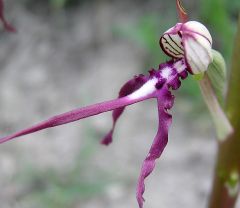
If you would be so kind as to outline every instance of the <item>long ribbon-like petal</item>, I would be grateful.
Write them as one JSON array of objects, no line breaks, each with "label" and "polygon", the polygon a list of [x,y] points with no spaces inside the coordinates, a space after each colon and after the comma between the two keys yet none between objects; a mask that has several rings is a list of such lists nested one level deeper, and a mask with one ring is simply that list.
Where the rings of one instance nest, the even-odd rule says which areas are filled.
[{"label": "long ribbon-like petal", "polygon": [[[147,77],[143,75],[139,75],[130,80],[126,83],[125,83],[121,89],[120,89],[118,98],[120,98],[128,95],[139,89],[147,80]],[[113,110],[112,114],[112,118],[113,122],[112,127],[108,133],[106,135],[101,141],[101,143],[105,145],[109,145],[112,141],[112,137],[115,127],[117,121],[124,111],[125,107],[121,107],[114,110]]]},{"label": "long ribbon-like petal", "polygon": [[138,182],[136,194],[137,200],[140,208],[142,208],[144,200],[143,195],[145,188],[144,180],[153,170],[155,166],[156,159],[158,159],[161,155],[168,141],[168,132],[170,125],[172,121],[172,116],[166,110],[171,108],[173,104],[174,98],[169,91],[166,88],[162,90],[161,91],[157,98],[158,103],[158,107],[159,123],[158,130],[151,147],[148,155],[144,161],[142,165],[142,167]]},{"label": "long ribbon-like petal", "polygon": [[117,99],[96,104],[81,108],[76,109],[59,115],[53,117],[49,119],[39,123],[29,128],[27,128],[9,136],[0,139],[0,144],[18,137],[29,134],[45,129],[61,125],[76,121],[84,118],[99,114],[105,112],[114,110],[120,108],[151,98],[155,97],[155,90],[156,92],[155,84],[157,83],[157,79],[150,79],[139,89],[135,91],[127,96]]}]

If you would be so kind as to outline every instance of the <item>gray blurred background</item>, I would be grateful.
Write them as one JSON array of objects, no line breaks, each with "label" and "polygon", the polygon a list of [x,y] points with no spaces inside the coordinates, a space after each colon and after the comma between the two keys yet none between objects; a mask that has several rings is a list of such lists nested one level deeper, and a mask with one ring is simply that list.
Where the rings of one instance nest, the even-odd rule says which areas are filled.
[{"label": "gray blurred background", "polygon": [[[157,68],[158,64],[169,59],[161,52],[158,41],[162,33],[177,22],[175,7],[175,0],[123,1],[105,0],[9,0],[5,2],[7,17],[18,30],[17,34],[10,34],[0,30],[0,132],[2,136],[13,132],[54,115],[82,106],[114,98],[116,97],[121,86],[136,74],[145,73],[152,67]],[[142,162],[147,154],[157,129],[157,111],[155,101],[146,101],[127,108],[127,109],[117,125],[113,144],[108,147],[102,146],[98,143],[111,126],[111,114],[107,113],[64,126],[58,127],[20,138],[0,146],[0,208],[129,208],[138,207],[135,197],[136,183]],[[211,188],[211,184],[217,147],[213,125],[201,97],[196,82],[191,77],[183,83],[181,90],[176,93],[175,105],[172,110],[173,124],[170,130],[169,143],[155,169],[146,182],[145,207],[152,208],[199,208],[206,207]],[[240,7],[240,0],[205,0],[197,1],[184,0],[183,2],[191,19],[204,22],[212,34],[214,41],[214,47],[222,52],[226,58],[228,65],[231,51],[238,11]]]}]

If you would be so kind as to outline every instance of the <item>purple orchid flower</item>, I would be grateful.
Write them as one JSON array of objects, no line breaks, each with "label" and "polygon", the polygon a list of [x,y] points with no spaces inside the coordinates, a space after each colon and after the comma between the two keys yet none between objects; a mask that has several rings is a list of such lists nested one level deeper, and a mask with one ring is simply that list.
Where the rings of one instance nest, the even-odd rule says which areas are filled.
[{"label": "purple orchid flower", "polygon": [[5,18],[4,13],[4,5],[3,0],[0,0],[0,20],[3,24],[4,29],[9,32],[16,32],[16,29],[9,23],[8,22]]},{"label": "purple orchid flower", "polygon": [[41,130],[58,126],[72,122],[108,111],[112,111],[113,124],[111,129],[107,135],[102,139],[101,143],[107,145],[111,143],[114,130],[117,121],[123,112],[126,106],[134,104],[141,101],[154,98],[157,99],[159,121],[157,133],[147,156],[143,162],[138,181],[136,195],[139,207],[142,208],[144,200],[143,195],[145,188],[144,180],[154,169],[156,161],[161,155],[168,141],[168,132],[172,121],[172,117],[168,111],[173,107],[174,99],[171,90],[177,90],[181,85],[181,80],[187,79],[188,74],[198,74],[207,70],[208,66],[212,61],[212,38],[206,27],[200,23],[195,21],[187,21],[187,16],[180,4],[179,0],[177,0],[177,7],[181,21],[164,33],[160,39],[160,45],[162,49],[171,59],[165,63],[160,64],[157,70],[151,69],[148,76],[142,75],[136,76],[123,85],[119,93],[119,98],[104,102],[73,110],[56,116],[13,134],[0,139],[0,143],[6,142],[18,137],[36,132]]}]

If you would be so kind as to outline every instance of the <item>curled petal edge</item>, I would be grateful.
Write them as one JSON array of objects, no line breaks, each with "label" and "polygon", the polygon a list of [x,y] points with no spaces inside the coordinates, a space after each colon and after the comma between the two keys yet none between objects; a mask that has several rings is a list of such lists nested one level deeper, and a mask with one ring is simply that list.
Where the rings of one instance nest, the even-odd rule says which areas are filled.
[{"label": "curled petal edge", "polygon": [[[124,84],[121,89],[120,89],[118,98],[120,98],[129,95],[139,89],[143,84],[147,82],[147,77],[146,77],[143,75],[137,75],[139,76],[135,76],[135,77]],[[112,114],[112,118],[113,122],[112,126],[110,130],[101,141],[101,144],[105,145],[109,145],[112,141],[113,140],[112,138],[113,134],[116,124],[117,121],[125,110],[125,106],[118,108],[113,110]]]},{"label": "curled petal edge", "polygon": [[172,107],[174,100],[174,96],[171,95],[170,91],[165,88],[161,93],[161,94],[157,96],[158,110],[159,122],[158,126],[158,130],[151,147],[147,156],[143,162],[140,174],[138,181],[136,193],[136,197],[139,205],[139,208],[142,208],[144,200],[143,196],[145,189],[145,185],[144,181],[151,173],[154,170],[156,161],[161,155],[164,149],[168,142],[168,133],[172,120],[172,116],[166,111]]}]

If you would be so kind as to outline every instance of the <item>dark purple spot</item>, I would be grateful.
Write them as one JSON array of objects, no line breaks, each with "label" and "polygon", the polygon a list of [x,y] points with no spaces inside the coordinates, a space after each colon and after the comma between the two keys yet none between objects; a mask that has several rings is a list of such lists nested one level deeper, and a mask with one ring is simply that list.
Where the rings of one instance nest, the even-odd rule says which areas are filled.
[{"label": "dark purple spot", "polygon": [[171,90],[177,90],[181,85],[181,81],[177,78],[168,83],[168,87],[171,88],[173,89]]},{"label": "dark purple spot", "polygon": [[182,35],[180,31],[178,31],[178,34],[181,39],[182,37]]},{"label": "dark purple spot", "polygon": [[155,87],[158,91],[159,90],[162,88],[166,81],[166,79],[162,79],[156,83]]},{"label": "dark purple spot", "polygon": [[179,75],[180,76],[182,80],[186,79],[188,75],[187,71],[183,70],[185,71],[180,72]]},{"label": "dark purple spot", "polygon": [[152,68],[152,69],[148,71],[150,75],[150,77],[151,77],[155,76],[156,72],[156,70]]}]

